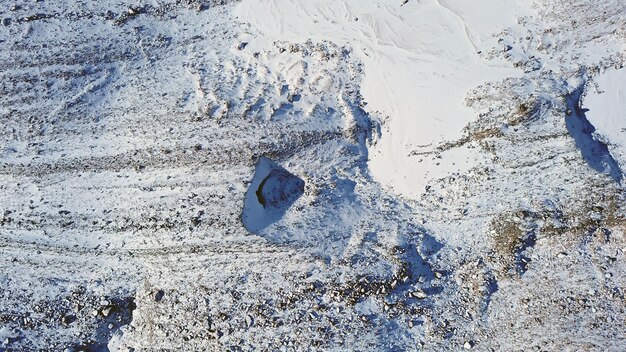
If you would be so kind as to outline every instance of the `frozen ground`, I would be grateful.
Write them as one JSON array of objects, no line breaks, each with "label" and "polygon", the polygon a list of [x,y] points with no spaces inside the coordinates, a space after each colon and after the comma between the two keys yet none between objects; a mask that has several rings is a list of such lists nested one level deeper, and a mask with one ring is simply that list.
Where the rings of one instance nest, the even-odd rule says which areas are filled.
[{"label": "frozen ground", "polygon": [[626,6],[620,0],[495,1],[430,0],[386,1],[327,0],[153,1],[125,3],[66,1],[0,3],[0,326],[0,350],[100,351],[185,350],[508,350],[625,350],[626,227],[622,171],[626,162],[625,102]]}]

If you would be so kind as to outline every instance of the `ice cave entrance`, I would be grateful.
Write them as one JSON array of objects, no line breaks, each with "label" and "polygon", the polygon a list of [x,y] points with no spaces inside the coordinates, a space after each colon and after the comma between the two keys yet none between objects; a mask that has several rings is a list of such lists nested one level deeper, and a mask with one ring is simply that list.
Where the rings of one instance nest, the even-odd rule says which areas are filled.
[{"label": "ice cave entrance", "polygon": [[305,182],[301,179],[288,171],[267,157],[261,157],[257,164],[255,172],[248,190],[245,196],[242,220],[245,227],[250,232],[257,233],[272,224],[281,219],[289,208],[304,192],[304,188]]}]

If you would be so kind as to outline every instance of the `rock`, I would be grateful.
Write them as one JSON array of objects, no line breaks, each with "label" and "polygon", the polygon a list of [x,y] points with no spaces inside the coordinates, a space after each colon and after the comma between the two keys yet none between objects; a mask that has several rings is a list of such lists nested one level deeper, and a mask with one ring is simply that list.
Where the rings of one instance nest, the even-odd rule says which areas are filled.
[{"label": "rock", "polygon": [[290,201],[302,195],[304,191],[304,182],[292,174],[284,170],[276,169],[271,171],[269,175],[263,180],[256,193],[260,204],[261,204],[266,208],[271,207],[276,208],[280,207],[285,203]]},{"label": "rock", "polygon": [[71,315],[66,315],[61,318],[61,321],[63,325],[69,325],[75,321],[76,321],[76,317],[77,316],[69,314]]},{"label": "rock", "polygon": [[243,42],[241,43],[237,46],[238,50],[242,50],[246,48],[248,44],[248,42]]},{"label": "rock", "polygon": [[412,297],[418,299],[423,299],[427,298],[427,294],[422,290],[420,289],[418,289],[408,294]]},{"label": "rock", "polygon": [[266,157],[261,157],[257,165],[253,179],[246,194],[242,218],[245,228],[251,232],[256,233],[282,218],[287,211],[304,193],[305,182],[301,179]]},{"label": "rock", "polygon": [[252,317],[253,316],[247,315],[245,319],[247,327],[251,327],[254,323],[254,321]]},{"label": "rock", "polygon": [[3,18],[1,22],[3,26],[9,26],[11,22],[11,18]]},{"label": "rock", "polygon": [[107,307],[103,309],[102,310],[101,312],[104,317],[108,317],[112,310],[112,308],[111,307]]},{"label": "rock", "polygon": [[467,341],[466,343],[465,341],[464,348],[467,350],[469,350],[473,348],[474,347],[474,343],[471,341]]},{"label": "rock", "polygon": [[163,299],[164,295],[164,291],[162,290],[158,290],[154,295],[154,299],[156,302],[160,302]]},{"label": "rock", "polygon": [[35,21],[43,19],[48,18],[51,16],[46,14],[40,13],[38,13],[33,15],[27,16],[22,19],[24,22],[28,22]]}]

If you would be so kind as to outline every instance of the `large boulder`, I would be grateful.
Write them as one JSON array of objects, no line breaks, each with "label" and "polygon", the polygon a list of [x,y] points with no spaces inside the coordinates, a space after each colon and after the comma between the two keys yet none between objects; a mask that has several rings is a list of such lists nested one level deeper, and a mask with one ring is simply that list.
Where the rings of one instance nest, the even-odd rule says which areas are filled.
[{"label": "large boulder", "polygon": [[257,233],[272,224],[281,219],[291,206],[304,192],[305,183],[302,179],[291,173],[270,159],[265,157],[261,157],[258,163],[252,180],[246,195],[242,217],[243,224],[250,232]]}]

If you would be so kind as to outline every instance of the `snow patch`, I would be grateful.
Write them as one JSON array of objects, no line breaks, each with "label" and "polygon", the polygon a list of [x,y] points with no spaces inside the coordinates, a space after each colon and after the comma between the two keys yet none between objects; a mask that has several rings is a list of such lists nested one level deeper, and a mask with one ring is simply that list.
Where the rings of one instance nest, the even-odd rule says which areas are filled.
[{"label": "snow patch", "polygon": [[586,114],[591,124],[596,128],[595,133],[599,139],[606,141],[612,154],[623,168],[626,163],[626,69],[623,68],[618,70],[609,70],[594,78],[595,85],[591,86],[584,98],[584,106],[590,110]]},{"label": "snow patch", "polygon": [[[420,145],[436,145],[445,141],[460,139],[463,129],[474,117],[473,111],[464,104],[465,93],[479,84],[521,74],[509,64],[481,59],[478,41],[512,23],[520,15],[530,13],[530,5],[520,1],[505,0],[472,2],[471,7],[463,1],[443,1],[433,0],[407,3],[403,6],[394,2],[347,0],[324,0],[301,2],[278,0],[263,2],[244,0],[235,8],[235,14],[264,34],[269,44],[273,41],[288,41],[295,42],[332,40],[337,43],[350,45],[364,64],[365,74],[361,88],[368,112],[378,112],[389,118],[382,138],[372,149],[369,166],[375,179],[403,196],[416,197],[422,193],[429,180],[447,176],[448,169],[439,169],[438,164],[426,165],[410,154],[411,148]],[[472,160],[475,153],[467,153],[467,159]]]}]

